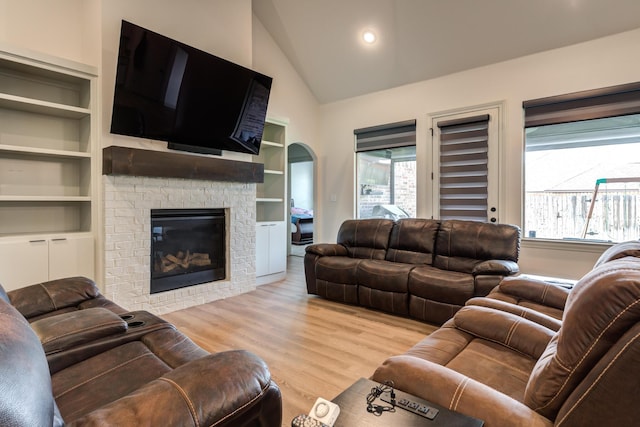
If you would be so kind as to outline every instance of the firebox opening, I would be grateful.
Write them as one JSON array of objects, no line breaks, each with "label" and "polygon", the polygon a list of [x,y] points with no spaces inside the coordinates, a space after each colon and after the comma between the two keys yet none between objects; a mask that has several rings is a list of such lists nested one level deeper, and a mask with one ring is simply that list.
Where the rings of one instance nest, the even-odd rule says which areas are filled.
[{"label": "firebox opening", "polygon": [[199,284],[226,279],[226,242],[225,209],[151,209],[151,284],[150,293],[157,293]]}]

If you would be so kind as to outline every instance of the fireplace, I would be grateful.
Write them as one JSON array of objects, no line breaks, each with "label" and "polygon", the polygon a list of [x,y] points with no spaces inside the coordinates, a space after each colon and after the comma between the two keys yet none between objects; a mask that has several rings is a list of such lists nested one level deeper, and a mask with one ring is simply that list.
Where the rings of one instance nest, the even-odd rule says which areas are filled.
[{"label": "fireplace", "polygon": [[226,279],[226,240],[225,209],[151,209],[151,281],[150,294]]}]

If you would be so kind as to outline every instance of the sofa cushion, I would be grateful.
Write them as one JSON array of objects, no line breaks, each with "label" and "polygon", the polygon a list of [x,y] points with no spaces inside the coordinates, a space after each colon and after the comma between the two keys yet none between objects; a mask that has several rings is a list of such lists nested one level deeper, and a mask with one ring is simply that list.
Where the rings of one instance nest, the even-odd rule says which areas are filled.
[{"label": "sofa cushion", "polygon": [[441,222],[437,236],[435,246],[434,266],[443,270],[456,271],[471,274],[478,263],[487,260],[506,260],[515,263],[519,260],[520,229],[514,225],[485,223],[480,222],[456,220],[447,220]]},{"label": "sofa cushion", "polygon": [[411,264],[407,264],[391,262],[380,260],[364,260],[358,264],[356,277],[358,285],[389,292],[408,293],[408,281],[410,272],[415,266]]},{"label": "sofa cushion", "polygon": [[439,221],[428,219],[422,219],[408,218],[398,220],[391,233],[389,241],[389,246],[386,256],[386,260],[394,262],[413,264],[422,264],[431,265],[432,263],[436,235],[438,231]]},{"label": "sofa cushion", "polygon": [[357,304],[358,300],[357,293],[357,281],[356,276],[358,265],[364,260],[355,258],[335,256],[320,257],[315,265],[316,284],[316,293],[326,298],[337,301]]},{"label": "sofa cushion", "polygon": [[358,220],[347,220],[343,222],[339,230],[337,238],[337,243],[342,245],[347,248],[348,255],[353,258],[376,259],[384,259],[386,254],[389,242],[389,237],[395,221],[388,219],[360,219]]},{"label": "sofa cushion", "polygon": [[474,296],[474,279],[472,275],[451,271],[445,271],[429,266],[419,266],[410,271],[408,285],[410,294],[431,300],[463,306],[466,301]]},{"label": "sofa cushion", "polygon": [[596,262],[594,268],[598,267],[603,264],[610,261],[626,257],[631,257],[640,258],[640,240],[634,240],[632,241],[622,242],[612,246],[605,250]]},{"label": "sofa cushion", "polygon": [[404,315],[408,315],[408,281],[409,273],[414,267],[414,265],[391,262],[380,260],[363,260],[358,266],[357,273],[359,304],[363,306],[382,310],[387,312]]}]

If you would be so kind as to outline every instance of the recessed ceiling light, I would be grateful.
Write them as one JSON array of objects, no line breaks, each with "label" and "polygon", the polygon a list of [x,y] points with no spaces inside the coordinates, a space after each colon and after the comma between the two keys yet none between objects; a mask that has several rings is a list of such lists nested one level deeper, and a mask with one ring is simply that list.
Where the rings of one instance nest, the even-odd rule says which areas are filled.
[{"label": "recessed ceiling light", "polygon": [[373,44],[376,40],[376,36],[375,33],[370,30],[366,30],[362,35],[362,37],[365,43],[369,44]]}]

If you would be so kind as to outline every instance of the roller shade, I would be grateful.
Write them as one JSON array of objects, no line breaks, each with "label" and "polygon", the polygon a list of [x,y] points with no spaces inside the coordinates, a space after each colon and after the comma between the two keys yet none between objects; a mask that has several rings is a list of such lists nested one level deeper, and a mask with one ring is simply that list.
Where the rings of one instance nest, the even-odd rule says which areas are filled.
[{"label": "roller shade", "polygon": [[487,221],[488,175],[488,135],[489,115],[481,115],[462,119],[450,120],[437,122],[440,138],[439,144],[440,152],[439,190],[440,194],[440,219],[461,219],[483,221]]},{"label": "roller shade", "polygon": [[356,139],[355,146],[355,151],[360,152],[411,146],[416,144],[416,119],[410,120],[354,130],[354,134]]},{"label": "roller shade", "polygon": [[524,101],[523,105],[525,118],[525,128],[555,124],[620,116],[640,113],[640,82],[627,84],[557,96]]}]

